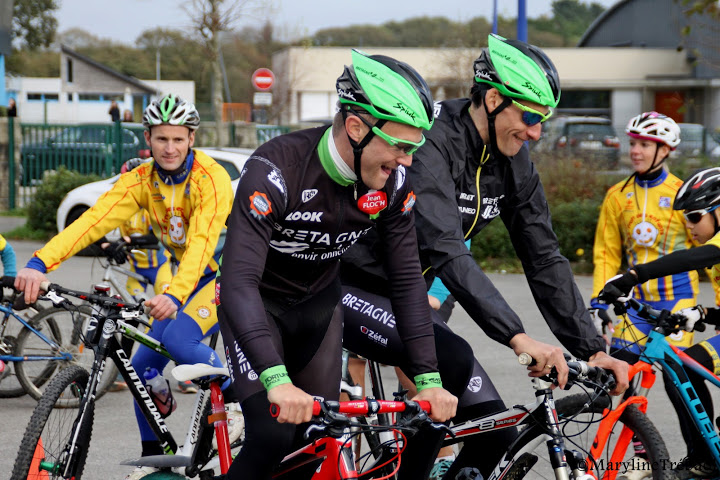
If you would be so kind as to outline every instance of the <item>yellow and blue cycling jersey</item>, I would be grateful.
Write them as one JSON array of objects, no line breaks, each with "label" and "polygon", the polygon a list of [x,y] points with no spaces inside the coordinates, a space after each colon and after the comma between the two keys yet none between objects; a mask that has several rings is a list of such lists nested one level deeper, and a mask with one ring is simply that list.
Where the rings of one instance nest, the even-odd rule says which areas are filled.
[{"label": "yellow and blue cycling jersey", "polygon": [[[156,296],[162,293],[169,287],[172,276],[171,266],[169,261],[170,257],[166,250],[161,245],[160,249],[143,249],[139,252],[132,251],[129,255],[129,261],[131,270],[151,279]],[[153,234],[148,212],[143,209],[119,227],[121,235],[129,237],[137,236],[144,237]],[[147,285],[128,275],[126,288],[134,298],[145,293]]]},{"label": "yellow and blue cycling jersey", "polygon": [[[629,267],[650,262],[672,252],[693,247],[692,238],[685,226],[685,221],[681,211],[673,210],[673,201],[682,183],[679,178],[664,170],[658,177],[650,180],[641,180],[634,177],[627,183],[623,180],[609,189],[602,206],[595,237],[594,256],[593,296],[597,295],[608,280],[618,273],[624,255]],[[651,280],[634,288],[633,296],[642,301],[675,311],[695,304],[698,288],[698,276],[696,270]],[[646,332],[640,322],[625,321],[616,328],[613,340],[613,348],[625,348],[643,338],[639,343],[643,345]],[[676,346],[686,347],[692,344],[692,334],[685,333],[668,339]]]},{"label": "yellow and blue cycling jersey", "polygon": [[173,257],[179,261],[179,268],[165,293],[184,303],[195,289],[202,276],[217,272],[219,255],[215,249],[233,202],[233,193],[229,176],[223,167],[201,151],[192,149],[186,164],[188,171],[175,176],[161,174],[155,167],[154,162],[144,164],[120,176],[112,189],[99,198],[94,206],[35,253],[35,257],[42,261],[47,271],[51,271],[86,246],[101,238],[107,232],[122,225],[126,220],[142,209],[147,210],[153,232]]}]

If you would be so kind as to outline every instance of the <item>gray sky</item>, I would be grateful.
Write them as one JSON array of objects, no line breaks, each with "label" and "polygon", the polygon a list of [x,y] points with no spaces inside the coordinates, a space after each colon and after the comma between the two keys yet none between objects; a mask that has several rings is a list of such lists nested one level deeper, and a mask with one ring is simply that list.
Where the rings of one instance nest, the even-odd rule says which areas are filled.
[{"label": "gray sky", "polygon": [[[276,32],[283,38],[295,38],[313,33],[321,28],[362,24],[381,24],[391,20],[400,20],[420,16],[444,16],[455,21],[465,21],[476,16],[492,17],[493,0],[348,0],[349,8],[343,8],[343,3],[337,0],[255,0],[255,5],[263,5],[254,11],[245,23],[260,24],[269,18],[276,27]],[[138,35],[145,29],[159,27],[183,28],[189,26],[189,18],[181,5],[188,5],[190,0],[72,0],[60,0],[61,6],[57,13],[59,32],[75,27],[79,27],[97,36],[133,44]],[[528,17],[536,17],[551,12],[551,0],[527,0]],[[517,2],[513,0],[498,0],[499,14],[513,17],[517,15]],[[593,0],[608,8],[618,0]],[[590,0],[580,0],[589,5]]]}]

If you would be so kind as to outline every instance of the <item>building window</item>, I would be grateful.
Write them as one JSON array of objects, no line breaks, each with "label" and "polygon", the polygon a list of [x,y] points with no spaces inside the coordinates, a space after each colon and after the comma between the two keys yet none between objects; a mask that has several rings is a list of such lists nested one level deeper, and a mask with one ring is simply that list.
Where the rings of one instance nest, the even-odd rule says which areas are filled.
[{"label": "building window", "polygon": [[67,82],[69,83],[73,83],[73,63],[71,58],[67,58],[66,67],[67,65]]},{"label": "building window", "polygon": [[78,94],[78,97],[79,101],[101,101],[103,97],[99,94],[84,94],[80,93],[82,94]]},{"label": "building window", "polygon": [[42,100],[42,94],[40,93],[28,93],[27,96],[27,100],[30,101],[38,101]]},{"label": "building window", "polygon": [[57,102],[59,99],[59,95],[52,93],[27,93],[27,101],[40,101]]}]

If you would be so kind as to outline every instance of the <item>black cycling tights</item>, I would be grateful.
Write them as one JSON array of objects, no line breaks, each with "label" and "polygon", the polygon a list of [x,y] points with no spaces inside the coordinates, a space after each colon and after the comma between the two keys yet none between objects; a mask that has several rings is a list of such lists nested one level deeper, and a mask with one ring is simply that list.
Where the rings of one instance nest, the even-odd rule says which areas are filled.
[{"label": "black cycling tights", "polygon": [[298,426],[286,423],[280,423],[270,415],[270,405],[265,391],[261,391],[247,398],[242,404],[243,415],[247,418],[252,418],[253,422],[245,422],[245,441],[242,448],[232,464],[227,474],[226,480],[270,480],[273,466],[278,465],[285,456],[292,451],[296,432],[303,433],[308,425]]}]

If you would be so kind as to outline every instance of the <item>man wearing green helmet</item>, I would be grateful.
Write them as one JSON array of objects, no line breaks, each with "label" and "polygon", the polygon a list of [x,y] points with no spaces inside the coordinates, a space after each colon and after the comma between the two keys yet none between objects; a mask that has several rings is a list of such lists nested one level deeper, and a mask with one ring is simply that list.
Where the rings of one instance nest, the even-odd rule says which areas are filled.
[{"label": "man wearing green helmet", "polygon": [[[568,262],[560,253],[557,239],[552,229],[548,206],[538,174],[528,156],[527,141],[539,139],[543,122],[550,117],[560,98],[560,84],[556,68],[542,50],[526,43],[490,34],[488,44],[474,64],[474,79],[470,98],[450,100],[435,104],[435,125],[426,135],[426,142],[415,154],[407,173],[418,199],[415,209],[416,229],[422,267],[428,285],[437,276],[478,325],[494,340],[511,347],[516,354],[529,352],[538,364],[529,368],[531,376],[541,376],[554,366],[558,370],[561,386],[567,378],[567,365],[561,348],[536,341],[527,335],[520,319],[474,260],[464,242],[476,236],[494,218],[499,216],[505,224],[523,266],[536,303],[554,334],[571,353],[596,365],[612,369],[618,377],[617,394],[627,388],[627,365],[606,355],[604,342],[595,329],[576,286]],[[453,480],[461,468],[474,466],[486,477],[510,444],[512,434],[508,429],[492,435],[466,439],[463,450],[444,478]],[[456,422],[501,410],[504,404],[484,370],[476,362],[471,382],[460,398]],[[368,235],[343,256],[344,271],[364,272],[365,280],[353,286],[367,289],[368,285],[381,285],[387,276],[372,259],[383,251]],[[436,330],[436,346],[443,376],[442,359],[444,350],[455,351],[451,343],[443,347],[445,340]],[[468,359],[458,356],[456,366],[464,369]],[[379,332],[393,342],[393,333],[379,327]],[[383,295],[375,289],[368,289],[372,294]]]},{"label": "man wearing green helmet", "polygon": [[[221,273],[218,277],[216,304],[233,383],[246,420],[245,441],[228,474],[229,479],[269,480],[272,469],[294,445],[296,425],[311,420],[312,395],[337,400],[341,375],[342,320],[340,311],[339,256],[376,225],[381,241],[392,254],[382,259],[393,280],[393,301],[400,335],[406,342],[411,374],[420,392],[416,398],[431,401],[433,419],[444,422],[454,415],[457,399],[443,388],[438,372],[425,285],[421,275],[413,220],[414,194],[406,181],[405,168],[411,164],[411,155],[424,141],[423,131],[432,125],[432,96],[423,79],[408,65],[388,57],[352,51],[352,66],[346,67],[337,82],[340,109],[332,125],[299,131],[275,138],[259,147],[246,162],[229,219]],[[269,414],[269,403],[280,405],[278,420]]]}]

